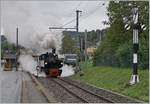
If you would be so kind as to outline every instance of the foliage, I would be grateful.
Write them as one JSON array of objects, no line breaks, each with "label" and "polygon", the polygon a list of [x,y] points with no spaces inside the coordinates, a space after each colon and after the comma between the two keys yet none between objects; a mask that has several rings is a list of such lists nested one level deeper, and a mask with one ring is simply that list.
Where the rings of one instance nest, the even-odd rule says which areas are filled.
[{"label": "foliage", "polygon": [[[2,59],[5,53],[6,55],[6,51],[13,53],[16,53],[16,48],[15,44],[9,43],[6,38],[4,42],[3,40],[1,43],[1,57]],[[4,36],[3,35],[3,37],[4,37]]]},{"label": "foliage", "polygon": [[75,44],[75,41],[70,37],[72,36],[66,35],[65,34],[62,40],[62,53],[77,53],[78,52],[77,48]]},{"label": "foliage", "polygon": [[[148,40],[149,26],[148,22],[149,18],[149,13],[148,11],[149,5],[148,1],[119,1],[119,3],[112,1],[110,1],[107,14],[109,18],[109,21],[106,23],[110,25],[111,26],[107,29],[106,34],[104,41],[100,44],[94,55],[93,59],[94,65],[104,65],[115,66],[128,67],[131,65],[132,61],[133,44],[132,41],[132,29],[133,31],[132,24],[132,12],[133,5],[137,5],[139,9],[139,20],[141,24],[145,24],[147,28],[147,29],[140,32],[139,39],[139,60],[138,60],[140,64],[139,63],[140,68],[148,68]],[[131,25],[131,28],[128,30],[126,30],[125,25],[127,24]]]},{"label": "foliage", "polygon": [[87,43],[88,47],[98,46],[97,45],[97,43],[102,40],[104,39],[105,31],[105,29],[101,30],[97,29],[96,31],[94,30],[88,32],[87,35],[87,41],[88,45]]},{"label": "foliage", "polygon": [[120,45],[116,51],[116,57],[118,57],[118,62],[119,66],[124,67],[131,67],[132,63],[132,45],[131,47],[132,41],[128,41],[130,42],[127,42],[122,45]]},{"label": "foliage", "polygon": [[93,45],[94,47],[96,44],[97,41],[98,43],[99,35],[100,34],[95,33],[97,32],[93,30],[87,33],[87,40],[89,44],[87,45],[89,46]]}]

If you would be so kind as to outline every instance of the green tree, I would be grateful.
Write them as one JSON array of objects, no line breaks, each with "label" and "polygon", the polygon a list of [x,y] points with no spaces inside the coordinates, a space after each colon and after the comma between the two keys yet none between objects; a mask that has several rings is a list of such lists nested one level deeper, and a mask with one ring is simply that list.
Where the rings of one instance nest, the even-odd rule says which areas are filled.
[{"label": "green tree", "polygon": [[[94,64],[97,65],[105,65],[118,66],[127,67],[131,66],[132,60],[132,36],[132,9],[134,5],[137,5],[139,9],[139,19],[140,23],[145,24],[147,28],[146,30],[142,31],[141,32],[139,36],[140,43],[139,46],[139,61],[140,65],[138,65],[142,68],[148,68],[148,44],[149,22],[149,9],[148,11],[149,6],[149,2],[147,1],[119,1],[119,3],[112,1],[110,1],[109,4],[108,9],[107,7],[108,12],[107,14],[109,18],[109,21],[105,22],[105,24],[109,24],[110,26],[107,30],[106,35],[104,40],[98,48],[94,56]],[[131,28],[128,30],[125,29],[125,25],[127,24],[131,25]]]},{"label": "green tree", "polygon": [[62,53],[77,53],[77,48],[75,42],[71,37],[72,36],[66,35],[65,34],[62,40]]}]

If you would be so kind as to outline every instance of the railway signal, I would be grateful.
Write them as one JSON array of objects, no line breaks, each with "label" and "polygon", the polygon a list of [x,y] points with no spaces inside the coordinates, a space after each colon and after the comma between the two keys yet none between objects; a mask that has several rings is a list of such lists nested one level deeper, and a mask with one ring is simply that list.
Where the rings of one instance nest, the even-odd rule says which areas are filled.
[{"label": "railway signal", "polygon": [[139,82],[138,69],[138,55],[139,41],[139,28],[141,27],[139,22],[138,19],[139,15],[137,6],[136,8],[135,6],[133,9],[133,69],[131,78],[130,83],[131,84],[135,84]]}]

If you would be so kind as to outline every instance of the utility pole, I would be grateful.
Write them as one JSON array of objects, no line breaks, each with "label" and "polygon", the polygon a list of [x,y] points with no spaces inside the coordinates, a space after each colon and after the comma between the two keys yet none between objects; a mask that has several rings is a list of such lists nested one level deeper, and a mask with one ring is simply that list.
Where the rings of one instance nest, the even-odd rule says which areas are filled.
[{"label": "utility pole", "polygon": [[138,52],[139,44],[139,40],[138,37],[139,39],[138,33],[139,35],[139,31],[140,25],[138,19],[139,15],[137,6],[136,8],[135,6],[133,9],[133,69],[131,78],[130,83],[131,84],[135,84],[139,82],[138,69]]},{"label": "utility pole", "polygon": [[16,71],[18,71],[18,53],[19,55],[18,50],[18,26],[16,29]]},{"label": "utility pole", "polygon": [[[78,35],[79,27],[79,13],[83,12],[79,10],[76,10],[76,31]],[[82,39],[80,35],[79,36],[79,42],[80,54],[80,61],[82,61]]]},{"label": "utility pole", "polygon": [[79,13],[83,11],[77,10],[76,11],[76,30],[78,33],[79,29]]},{"label": "utility pole", "polygon": [[[68,27],[70,28],[57,27],[49,27],[49,29],[76,29],[77,34],[79,30],[79,13],[83,12],[79,10],[76,10],[76,27],[74,28]],[[80,55],[80,59],[83,59],[81,58],[82,52],[81,41],[83,41],[83,40],[79,34],[79,41]]]},{"label": "utility pole", "polygon": [[87,64],[87,30],[85,30],[85,43],[84,41],[85,45],[85,60]]},{"label": "utility pole", "polygon": [[69,28],[57,27],[49,27],[49,29],[76,29],[77,33],[79,30],[79,13],[83,11],[77,10],[76,11],[76,27],[75,28],[67,27]]}]

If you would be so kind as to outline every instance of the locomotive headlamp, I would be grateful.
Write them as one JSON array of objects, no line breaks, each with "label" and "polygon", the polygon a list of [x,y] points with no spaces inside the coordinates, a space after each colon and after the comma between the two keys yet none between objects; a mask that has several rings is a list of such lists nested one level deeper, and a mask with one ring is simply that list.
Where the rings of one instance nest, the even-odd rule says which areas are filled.
[{"label": "locomotive headlamp", "polygon": [[38,66],[37,65],[36,70],[40,70],[40,67]]},{"label": "locomotive headlamp", "polygon": [[44,63],[47,64],[47,62]]}]

